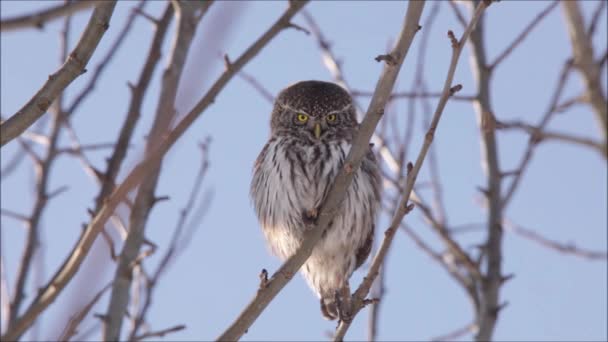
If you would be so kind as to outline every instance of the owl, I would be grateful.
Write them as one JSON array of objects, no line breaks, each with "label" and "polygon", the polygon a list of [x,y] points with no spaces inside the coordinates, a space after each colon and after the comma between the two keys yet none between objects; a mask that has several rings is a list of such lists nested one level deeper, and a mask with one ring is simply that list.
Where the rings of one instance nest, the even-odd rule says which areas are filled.
[{"label": "owl", "polygon": [[[323,202],[348,153],[359,125],[350,95],[337,84],[319,81],[301,81],[282,90],[275,101],[271,117],[271,136],[259,155],[255,163],[250,191],[251,198],[266,241],[272,253],[284,260],[294,254],[302,243],[305,232],[315,219],[317,211]],[[308,284],[320,299],[321,311],[324,317],[331,320],[348,318],[350,307],[349,279],[354,271],[362,265],[369,255],[374,235],[374,223],[380,200],[380,179],[378,166],[371,149],[363,159],[360,167],[355,174],[345,197],[327,230],[313,250],[311,255],[300,270]]]}]

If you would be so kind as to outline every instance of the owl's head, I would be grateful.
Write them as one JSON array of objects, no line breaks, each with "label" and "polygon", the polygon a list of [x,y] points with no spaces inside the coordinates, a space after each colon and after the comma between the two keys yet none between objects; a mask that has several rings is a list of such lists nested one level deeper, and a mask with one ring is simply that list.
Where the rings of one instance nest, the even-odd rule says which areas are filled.
[{"label": "owl's head", "polygon": [[350,95],[341,87],[333,83],[318,81],[303,81],[292,85],[281,91],[275,102],[272,114],[271,123],[272,134],[286,134],[313,141],[328,141],[344,139],[350,140],[358,125],[354,107]]}]

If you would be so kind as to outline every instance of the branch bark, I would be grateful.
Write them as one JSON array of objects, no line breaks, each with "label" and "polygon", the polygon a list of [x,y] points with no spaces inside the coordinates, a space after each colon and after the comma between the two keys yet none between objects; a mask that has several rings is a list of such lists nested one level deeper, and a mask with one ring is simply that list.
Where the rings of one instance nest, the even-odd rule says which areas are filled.
[{"label": "branch bark", "polygon": [[58,5],[36,13],[18,16],[0,21],[0,31],[7,31],[21,29],[29,27],[43,28],[44,24],[49,21],[65,16],[69,16],[77,12],[101,3],[103,1],[74,1],[66,4]]},{"label": "branch bark", "polygon": [[1,340],[16,340],[30,327],[38,315],[48,307],[57,297],[77,272],[93,243],[116,208],[123,200],[130,190],[140,183],[151,170],[150,166],[160,160],[201,114],[214,101],[216,97],[226,85],[239,71],[247,63],[252,59],[282,30],[289,27],[289,20],[307,3],[303,1],[291,2],[289,7],[277,21],[237,59],[229,65],[227,69],[216,81],[205,95],[162,141],[159,146],[132,170],[121,184],[110,195],[92,220],[87,226],[72,251],[52,278],[40,291],[32,303],[21,317],[17,319],[12,329],[7,329]]},{"label": "branch bark", "polygon": [[[484,21],[481,17],[476,28],[471,35],[470,45],[472,50],[471,55],[472,70],[477,84],[477,96],[474,102],[474,107],[477,114],[477,121],[481,135],[482,155],[482,165],[487,178],[485,193],[488,211],[487,222],[488,237],[485,244],[486,266],[486,272],[482,275],[479,306],[476,311],[476,322],[478,330],[475,337],[477,341],[491,341],[499,310],[499,290],[502,283],[501,267],[502,263],[502,236],[503,232],[502,223],[501,172],[500,173],[498,150],[494,126],[495,121],[490,96],[490,79],[492,70],[488,66],[484,41]],[[474,4],[483,4],[478,0],[474,0]]]},{"label": "branch bark", "polygon": [[600,77],[600,63],[596,63],[591,38],[587,33],[582,14],[579,7],[578,1],[561,1],[572,46],[574,61],[574,65],[579,71],[584,80],[589,100],[594,111],[602,133],[605,145],[608,141],[608,107],[607,100],[602,89]]},{"label": "branch bark", "polygon": [[0,146],[3,146],[23,132],[45,113],[52,103],[64,90],[70,83],[85,72],[85,68],[87,64],[99,43],[103,35],[109,27],[109,22],[115,7],[116,0],[102,2],[97,6],[93,12],[85,30],[82,35],[76,47],[69,55],[65,62],[59,70],[50,76],[40,90],[16,113],[0,125]]},{"label": "branch bark", "polygon": [[324,202],[319,210],[318,221],[314,226],[307,230],[302,244],[296,253],[288,259],[258,291],[253,299],[236,319],[218,339],[222,341],[227,340],[232,341],[240,338],[277,294],[290,280],[312,253],[313,248],[327,228],[328,224],[334,216],[342,200],[363,157],[369,150],[369,142],[376,127],[384,112],[384,108],[389,98],[399,71],[415,35],[420,27],[418,23],[424,6],[424,2],[409,2],[404,24],[396,45],[389,55],[391,61],[385,63],[369,107],[342,168],[331,187]]},{"label": "branch bark", "polygon": [[[135,262],[144,239],[144,232],[147,221],[153,207],[156,202],[154,193],[160,176],[162,159],[150,166],[153,170],[145,178],[139,186],[130,217],[129,232],[118,260],[118,266],[115,273],[110,299],[104,323],[103,335],[104,341],[119,341],[124,313],[128,306]],[[200,17],[196,12],[201,5],[205,12],[213,2],[209,1],[204,3],[192,2],[181,2],[177,1],[173,3],[177,23],[177,29],[172,52],[162,78],[161,92],[159,98],[154,123],[148,135],[148,143],[146,147],[146,154],[152,152],[158,144],[160,139],[168,130],[175,116],[175,101],[178,87],[190,46],[196,30]]]}]

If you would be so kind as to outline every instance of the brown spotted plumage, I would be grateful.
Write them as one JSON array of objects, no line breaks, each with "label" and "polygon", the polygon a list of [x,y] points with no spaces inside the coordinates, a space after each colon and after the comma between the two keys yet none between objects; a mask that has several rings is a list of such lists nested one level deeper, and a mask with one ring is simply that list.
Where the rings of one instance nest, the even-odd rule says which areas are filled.
[{"label": "brown spotted plumage", "polygon": [[[346,91],[333,83],[314,81],[303,81],[295,84],[283,90],[276,99],[271,118],[271,137],[258,156],[251,185],[251,197],[267,242],[272,252],[283,260],[293,255],[301,244],[304,231],[315,218],[316,211],[323,202],[331,184],[341,168],[350,149],[352,140],[358,126],[352,100]],[[309,285],[321,299],[321,311],[327,319],[346,318],[350,304],[350,292],[348,282],[351,275],[368,258],[373,240],[374,223],[380,199],[380,180],[378,167],[371,150],[363,160],[355,175],[338,212],[331,223],[328,230],[315,247],[311,255],[301,269],[302,273]]]}]

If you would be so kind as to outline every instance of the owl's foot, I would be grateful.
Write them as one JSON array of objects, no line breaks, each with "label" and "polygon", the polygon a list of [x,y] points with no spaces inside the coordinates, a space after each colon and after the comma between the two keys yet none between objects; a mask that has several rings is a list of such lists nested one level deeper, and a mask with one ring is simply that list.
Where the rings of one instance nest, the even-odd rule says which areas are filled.
[{"label": "owl's foot", "polygon": [[333,296],[323,297],[320,302],[322,315],[329,320],[333,320],[338,319],[338,323],[343,322],[351,323],[353,317],[352,312],[350,292],[348,285],[346,285],[339,289],[334,291]]},{"label": "owl's foot", "polygon": [[352,321],[353,315],[352,317],[351,306],[350,296],[349,292],[344,298],[343,295],[345,295],[344,291],[335,291],[335,300],[337,312],[338,324],[341,322],[349,323]]}]

